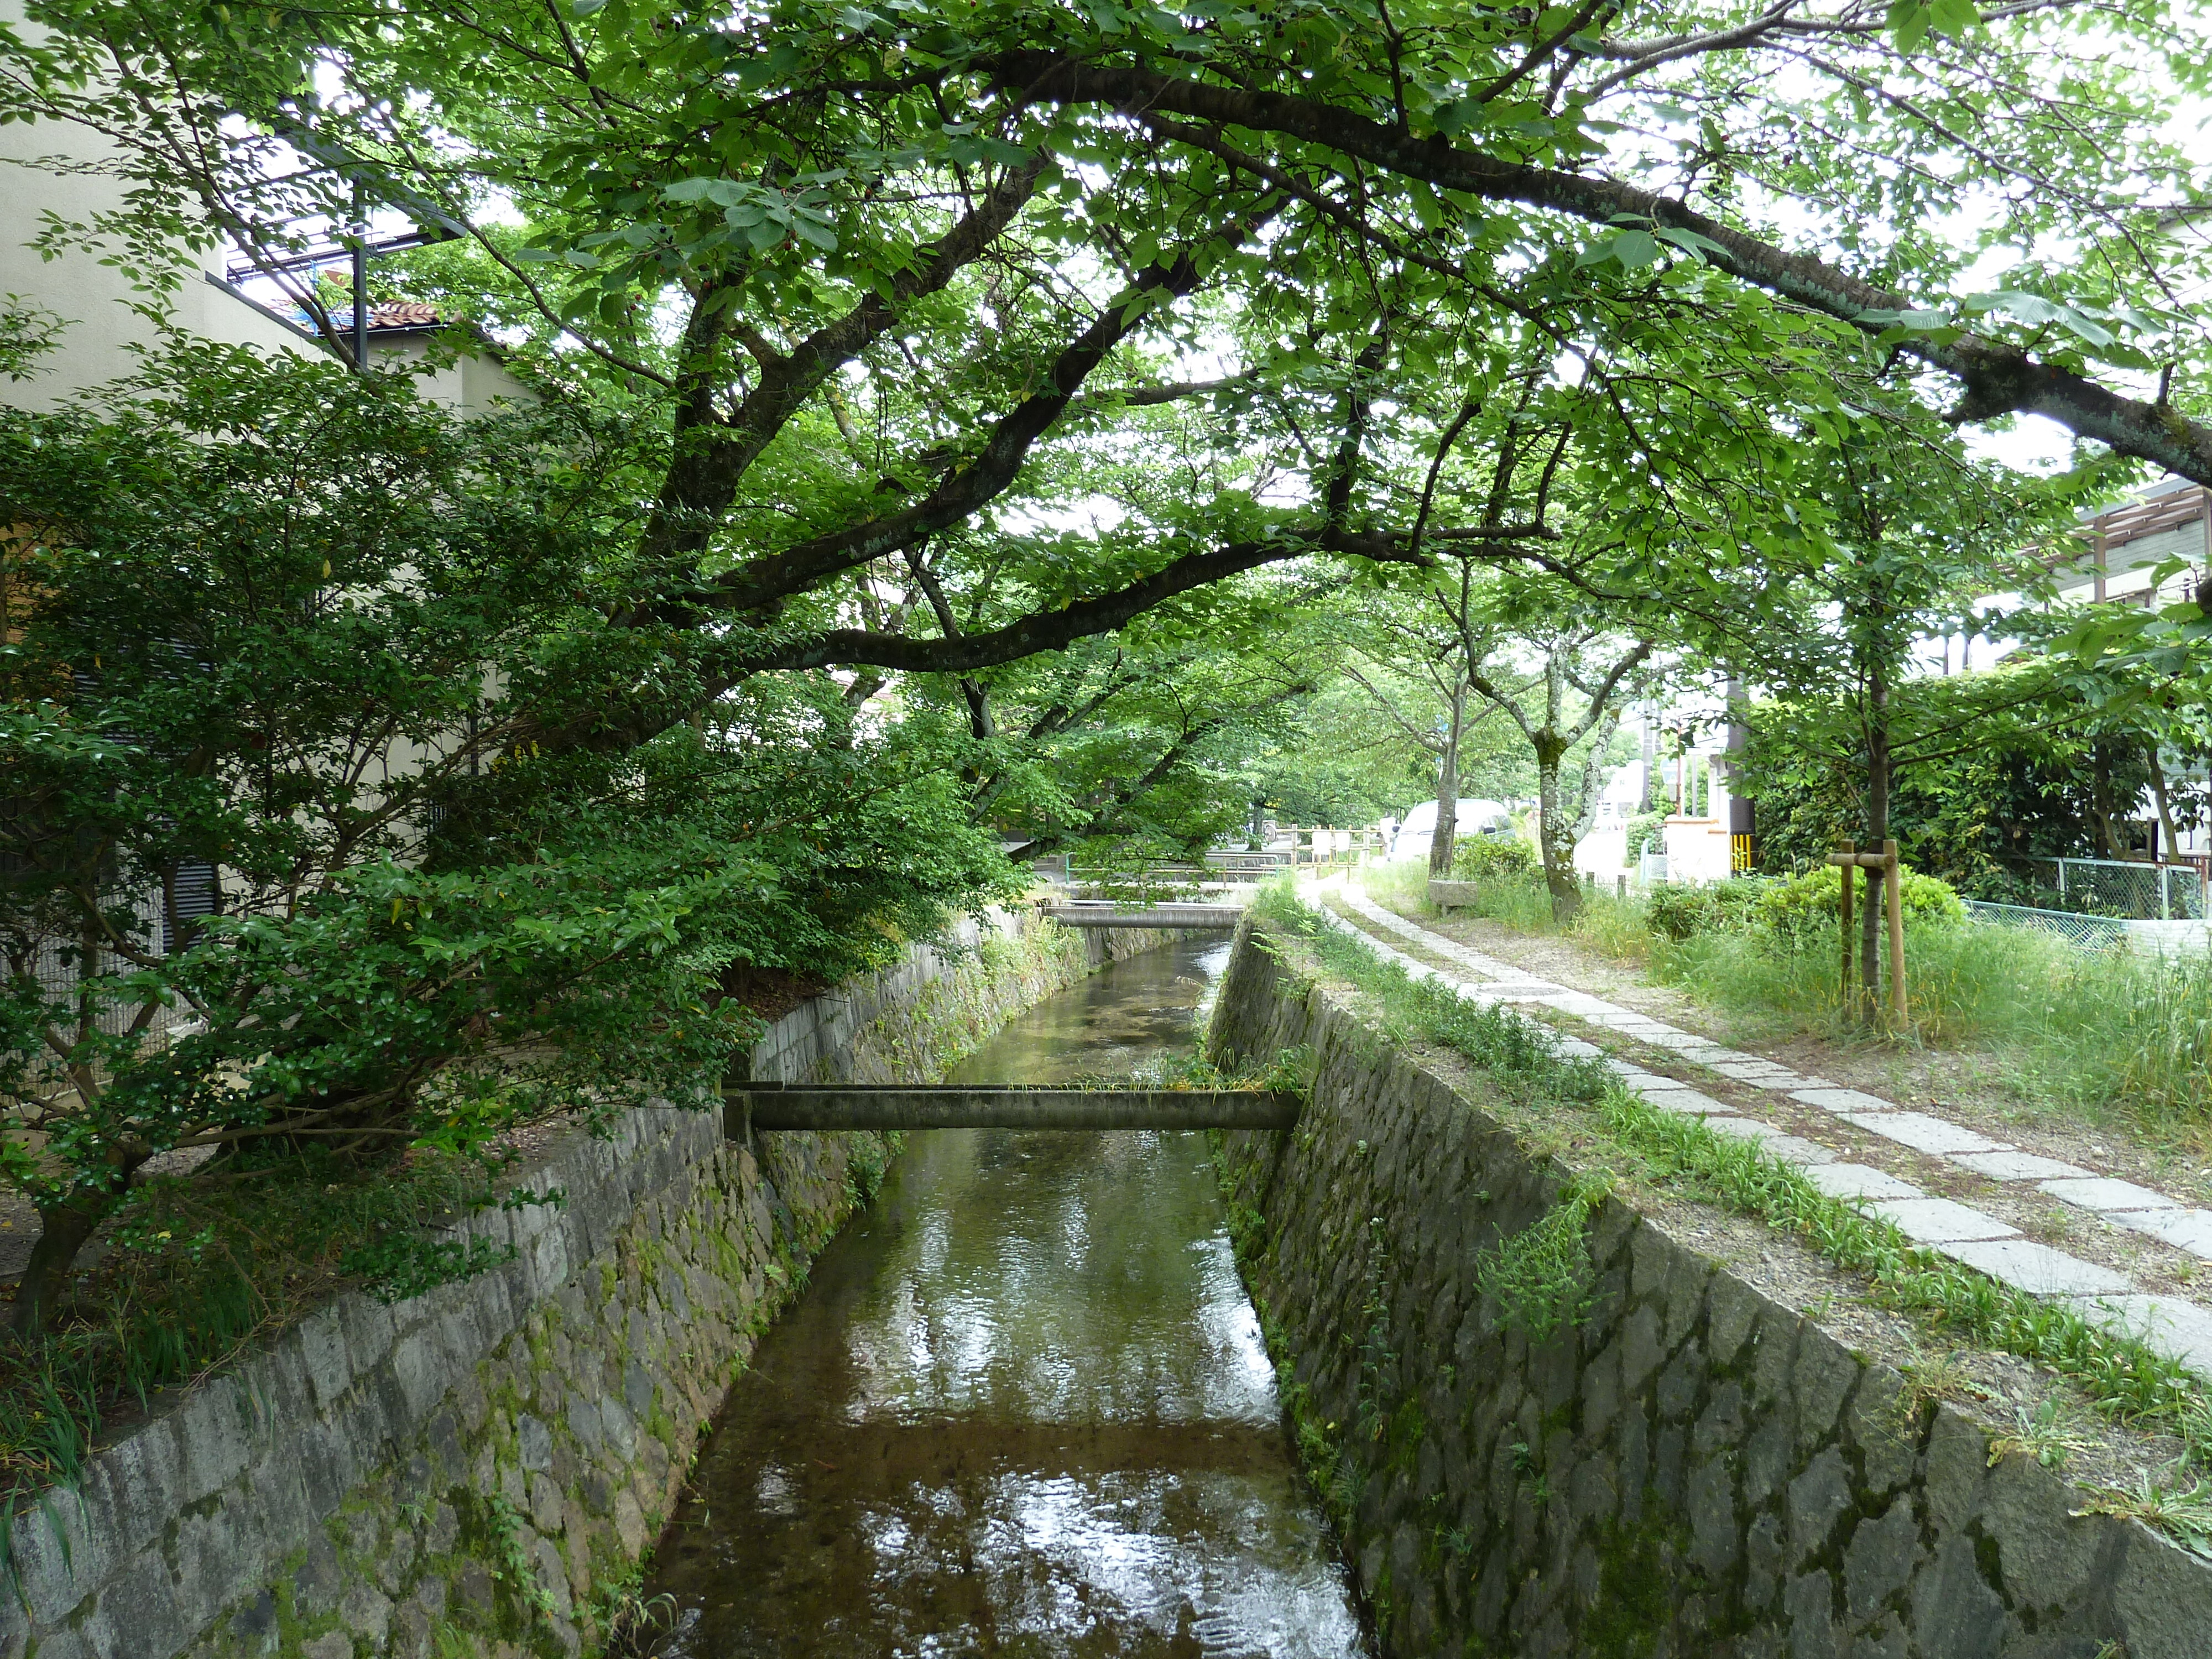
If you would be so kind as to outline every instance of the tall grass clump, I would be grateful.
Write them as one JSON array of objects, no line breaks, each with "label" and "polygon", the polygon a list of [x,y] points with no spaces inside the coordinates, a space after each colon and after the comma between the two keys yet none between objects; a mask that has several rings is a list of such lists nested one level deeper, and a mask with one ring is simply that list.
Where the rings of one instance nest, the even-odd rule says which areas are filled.
[{"label": "tall grass clump", "polygon": [[1428,868],[1425,859],[1408,859],[1394,862],[1364,865],[1356,873],[1368,896],[1376,902],[1395,908],[1419,914],[1435,915],[1427,897]]},{"label": "tall grass clump", "polygon": [[[1911,1040],[1935,1048],[1982,1049],[1995,1056],[2021,1095],[2045,1104],[2115,1112],[2154,1129],[2212,1134],[2212,958],[2082,950],[2050,935],[1966,920],[1908,927],[1905,952]],[[1655,975],[1730,1012],[1832,1035],[1847,1034],[1839,994],[1840,943],[1832,923],[1785,934],[1756,927],[1695,934],[1680,941],[1659,941],[1651,958]]]},{"label": "tall grass clump", "polygon": [[[1473,905],[1455,908],[1498,923],[1511,932],[1533,936],[1571,936],[1611,959],[1640,964],[1649,957],[1651,940],[1642,898],[1621,899],[1602,890],[1586,890],[1577,911],[1564,927],[1555,915],[1551,896],[1540,874],[1515,868],[1469,874],[1463,864],[1455,866],[1454,877],[1475,882],[1475,898]],[[1434,915],[1437,908],[1427,901],[1427,867],[1418,860],[1367,866],[1360,874],[1366,893],[1371,900],[1407,915]]]},{"label": "tall grass clump", "polygon": [[1569,935],[1599,954],[1612,960],[1641,966],[1649,963],[1654,941],[1645,903],[1642,896],[1619,897],[1601,891],[1587,896],[1566,929]]}]

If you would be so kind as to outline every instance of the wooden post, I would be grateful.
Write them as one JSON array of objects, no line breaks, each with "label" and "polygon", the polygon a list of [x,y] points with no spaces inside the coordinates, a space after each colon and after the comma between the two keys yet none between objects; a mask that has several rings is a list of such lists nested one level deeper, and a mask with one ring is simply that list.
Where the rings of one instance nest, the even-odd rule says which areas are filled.
[{"label": "wooden post", "polygon": [[1906,994],[1901,896],[1901,867],[1895,840],[1887,840],[1883,848],[1887,890],[1887,916],[1890,955],[1889,970],[1891,1012],[1894,1029],[1902,1033],[1908,1026],[1909,1018]]},{"label": "wooden post", "polygon": [[1841,1007],[1847,1020],[1856,1018],[1859,1000],[1854,970],[1855,904],[1856,842],[1846,839],[1840,846],[1840,857],[1832,861],[1838,865],[1841,884],[1839,918],[1841,941]]}]

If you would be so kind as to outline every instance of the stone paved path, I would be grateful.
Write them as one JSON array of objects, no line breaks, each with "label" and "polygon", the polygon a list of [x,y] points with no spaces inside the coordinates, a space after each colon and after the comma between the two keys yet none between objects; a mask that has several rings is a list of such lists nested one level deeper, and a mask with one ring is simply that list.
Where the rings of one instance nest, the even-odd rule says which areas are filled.
[{"label": "stone paved path", "polygon": [[[1372,903],[1346,884],[1328,884],[1330,894],[1370,927],[1364,929],[1322,906],[1325,920],[1355,934],[1418,978],[1435,978],[1472,1001],[1535,1004],[1673,1054],[1682,1063],[1777,1095],[1875,1136],[1994,1181],[2014,1183],[2212,1261],[2212,1212],[2191,1207],[2165,1194],[2068,1164],[2027,1154],[1959,1124],[1738,1051],[1595,996],[1538,978],[1431,931]],[[2145,1292],[2120,1273],[2020,1236],[2018,1229],[1966,1203],[1932,1194],[1887,1170],[1852,1159],[1811,1134],[1788,1132],[1751,1111],[1717,1101],[1681,1079],[1613,1057],[1580,1038],[1567,1037],[1559,1045],[1567,1053],[1604,1058],[1631,1089],[1656,1108],[1699,1115],[1715,1133],[1756,1140],[1771,1155],[1798,1166],[1823,1191],[1895,1223],[1908,1238],[2035,1296],[2068,1298],[2091,1319],[2136,1337],[2212,1378],[2212,1311],[2183,1297]],[[1479,977],[1474,981],[1442,972],[1377,939],[1370,929],[1390,933]]]}]

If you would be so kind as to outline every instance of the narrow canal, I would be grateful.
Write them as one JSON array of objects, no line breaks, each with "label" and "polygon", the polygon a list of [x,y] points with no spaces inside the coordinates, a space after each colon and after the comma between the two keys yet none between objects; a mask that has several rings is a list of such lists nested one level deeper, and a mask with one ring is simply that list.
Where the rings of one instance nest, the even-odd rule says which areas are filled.
[{"label": "narrow canal", "polygon": [[[677,1632],[656,1651],[676,1659],[750,1659],[750,1656],[1356,1656],[1367,1650],[1332,1543],[1297,1483],[1257,1323],[1237,1277],[1202,1138],[1194,1134],[949,1131],[913,1135],[878,1200],[816,1261],[809,1291],[764,1338],[708,1443],[645,1594],[675,1599]],[[952,1081],[1036,1083],[1127,1071],[1189,1041],[1202,993],[1226,963],[1227,946],[1199,942],[1151,951],[1111,966],[1017,1018],[957,1072]]]}]

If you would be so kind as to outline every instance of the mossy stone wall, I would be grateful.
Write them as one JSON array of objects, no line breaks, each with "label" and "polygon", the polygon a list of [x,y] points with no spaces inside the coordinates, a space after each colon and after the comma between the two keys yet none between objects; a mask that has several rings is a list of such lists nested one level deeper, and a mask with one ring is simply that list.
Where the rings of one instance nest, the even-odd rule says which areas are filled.
[{"label": "mossy stone wall", "polygon": [[1481,1287],[1502,1247],[1578,1195],[1564,1169],[1525,1147],[1499,1119],[1377,1036],[1322,987],[1296,949],[1246,933],[1239,937],[1210,1034],[1217,1060],[1310,1047],[1318,1066],[1310,1103],[1297,1131],[1224,1134],[1218,1149],[1240,1260],[1274,1354],[1304,1459],[1344,1532],[1389,1654],[1722,1659],[1728,1655],[1956,1659],[2197,1659],[2212,1651],[2212,1567],[2131,1521],[2077,1513],[2081,1494],[2026,1455],[1991,1457],[1988,1437],[1960,1414],[1911,1395],[1895,1370],[1857,1355],[1614,1196],[1587,1202],[1589,1298],[1578,1316],[1543,1340],[1530,1340],[1526,1282],[1517,1323]]},{"label": "mossy stone wall", "polygon": [[[517,1246],[507,1267],[392,1307],[349,1295],[309,1317],[94,1456],[78,1490],[53,1492],[8,1524],[15,1594],[0,1601],[0,1659],[234,1659],[271,1654],[309,1659],[507,1659],[593,1652],[678,1493],[696,1446],[760,1334],[803,1284],[809,1261],[878,1182],[892,1150],[876,1134],[763,1134],[752,1149],[724,1140],[719,1115],[661,1109],[629,1114],[604,1141],[578,1136],[557,1147],[530,1183],[565,1191],[563,1204],[474,1218],[471,1229]],[[965,951],[911,951],[900,964],[794,1009],[753,1050],[752,1076],[787,1080],[927,1080],[1027,1005],[1163,935],[1076,933],[1030,919],[967,930]]]}]

